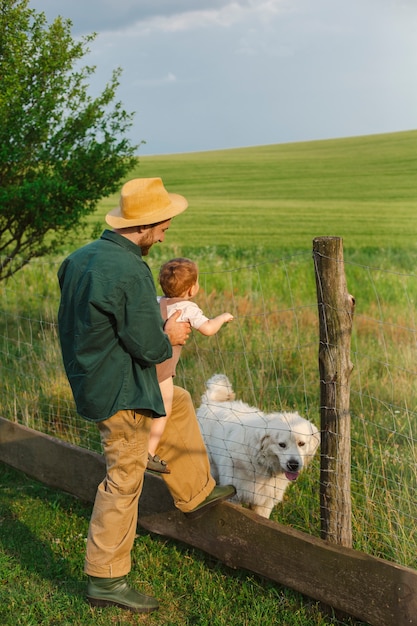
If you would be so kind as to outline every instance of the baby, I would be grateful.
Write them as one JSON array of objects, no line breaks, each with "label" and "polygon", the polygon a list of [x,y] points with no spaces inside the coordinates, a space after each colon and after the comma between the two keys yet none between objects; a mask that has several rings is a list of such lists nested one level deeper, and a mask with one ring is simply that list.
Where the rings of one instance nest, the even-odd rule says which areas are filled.
[{"label": "baby", "polygon": [[[175,258],[165,263],[160,269],[159,280],[164,296],[158,298],[163,319],[165,320],[180,309],[181,314],[177,321],[188,321],[192,327],[204,335],[209,336],[216,334],[224,324],[233,320],[233,316],[227,312],[221,314],[211,319],[205,316],[202,310],[191,299],[199,292],[198,269],[196,263],[187,258]],[[148,469],[162,473],[170,473],[166,462],[156,455],[156,450],[172,408],[173,392],[174,385],[173,380],[181,351],[181,346],[173,346],[173,354],[171,358],[156,366],[158,380],[167,416],[153,419],[149,438]]]}]

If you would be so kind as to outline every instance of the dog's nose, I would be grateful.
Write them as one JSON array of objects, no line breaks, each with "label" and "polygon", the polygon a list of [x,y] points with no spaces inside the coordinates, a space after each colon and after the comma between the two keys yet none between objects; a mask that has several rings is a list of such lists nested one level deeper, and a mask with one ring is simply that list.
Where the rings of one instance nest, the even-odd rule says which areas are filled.
[{"label": "dog's nose", "polygon": [[290,459],[287,463],[287,467],[288,471],[293,472],[295,472],[299,470],[299,463],[298,461],[294,459]]}]

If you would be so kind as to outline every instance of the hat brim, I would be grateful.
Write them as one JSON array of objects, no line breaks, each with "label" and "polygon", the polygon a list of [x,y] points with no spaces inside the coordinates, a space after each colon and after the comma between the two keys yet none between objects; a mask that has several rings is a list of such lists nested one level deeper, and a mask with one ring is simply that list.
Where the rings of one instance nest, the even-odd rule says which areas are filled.
[{"label": "hat brim", "polygon": [[114,228],[125,228],[134,226],[149,225],[165,221],[183,212],[188,206],[188,200],[179,194],[169,193],[169,197],[171,201],[170,205],[161,209],[153,210],[150,212],[144,213],[133,219],[122,218],[120,206],[112,210],[105,216],[105,222]]}]

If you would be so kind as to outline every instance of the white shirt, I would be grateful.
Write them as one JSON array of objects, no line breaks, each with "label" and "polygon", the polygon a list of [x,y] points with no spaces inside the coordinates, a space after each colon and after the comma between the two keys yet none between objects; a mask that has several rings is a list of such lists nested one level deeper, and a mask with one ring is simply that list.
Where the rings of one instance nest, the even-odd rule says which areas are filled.
[{"label": "white shirt", "polygon": [[[193,328],[197,330],[204,323],[210,319],[204,315],[203,311],[199,308],[195,302],[188,300],[179,300],[175,298],[165,298],[166,300],[168,318],[176,311],[180,310],[181,314],[177,320],[179,322],[189,322]],[[162,298],[163,297],[158,297],[158,303]],[[171,299],[173,303],[170,303]]]}]

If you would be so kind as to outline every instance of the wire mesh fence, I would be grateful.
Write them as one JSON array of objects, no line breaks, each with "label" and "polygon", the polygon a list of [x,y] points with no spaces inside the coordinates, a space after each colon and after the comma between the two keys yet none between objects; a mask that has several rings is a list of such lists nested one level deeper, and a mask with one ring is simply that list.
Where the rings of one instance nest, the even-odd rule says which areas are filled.
[{"label": "wire mesh fence", "polygon": [[[344,260],[347,284],[356,301],[352,338],[351,360],[353,364],[350,392],[351,433],[351,492],[353,548],[417,569],[417,460],[416,319],[415,306],[417,290],[416,275],[361,265]],[[204,337],[195,332],[182,352],[176,383],[189,390],[198,409],[207,379],[218,373],[228,375],[237,398],[263,413],[296,411],[320,428],[320,381],[318,364],[319,328],[314,270],[311,254],[301,254],[279,259],[255,259],[231,269],[223,269],[219,261],[206,270],[207,259],[201,260],[199,304],[208,317],[228,309],[236,318],[213,337]],[[35,260],[1,285],[1,378],[0,415],[91,450],[101,451],[97,427],[77,416],[61,359],[56,322],[59,295],[56,277],[59,259]],[[271,519],[318,536],[320,532],[320,452],[285,492],[284,499],[272,510]]]}]

